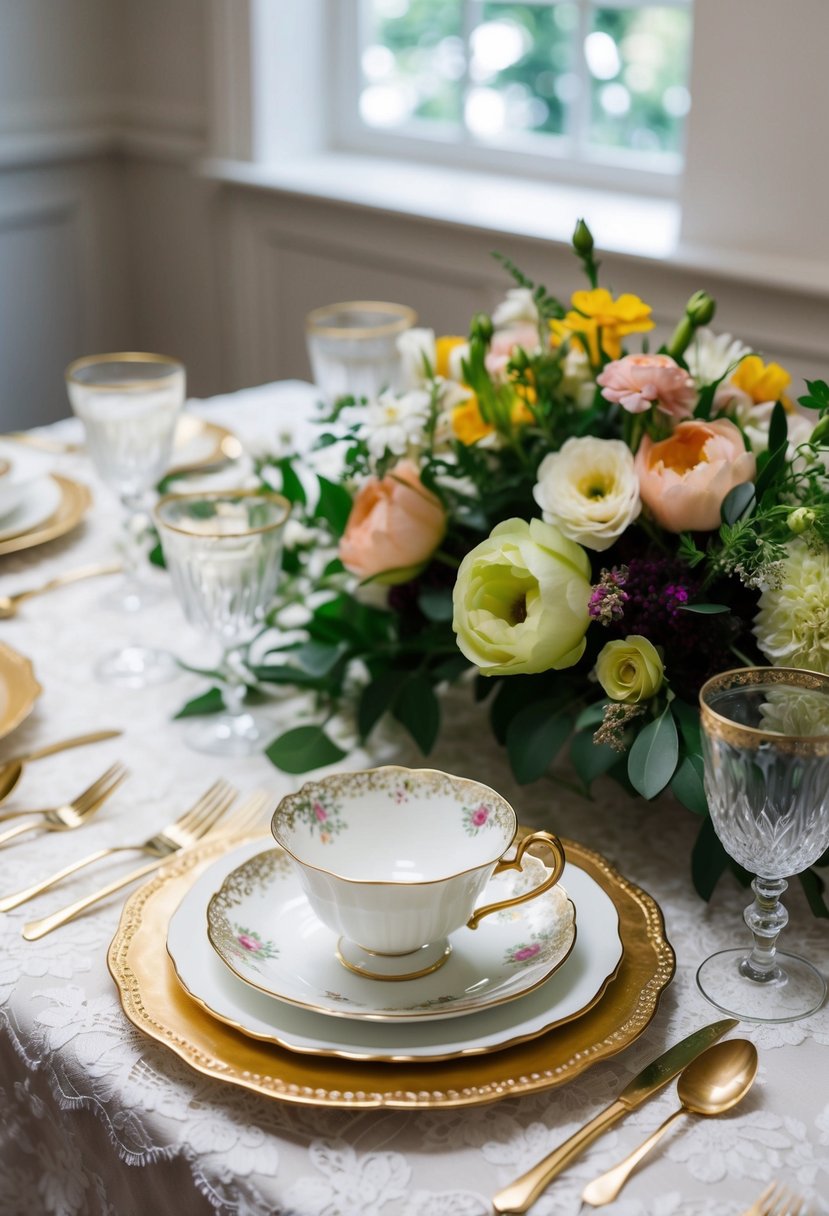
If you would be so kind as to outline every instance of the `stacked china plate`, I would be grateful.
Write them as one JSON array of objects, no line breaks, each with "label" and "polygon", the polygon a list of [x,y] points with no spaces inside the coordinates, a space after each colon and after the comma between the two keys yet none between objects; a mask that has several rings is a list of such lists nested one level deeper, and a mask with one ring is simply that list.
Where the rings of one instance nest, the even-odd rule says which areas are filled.
[{"label": "stacked china plate", "polygon": [[[179,983],[209,1016],[250,1037],[298,1053],[363,1061],[424,1063],[495,1053],[579,1021],[602,1000],[621,968],[625,950],[613,886],[578,845],[567,851],[548,833],[521,834],[510,804],[485,785],[430,770],[409,770],[392,766],[313,781],[281,802],[272,822],[276,842],[252,841],[218,858],[195,879],[168,921],[167,950]],[[655,1009],[655,998],[635,1026],[620,1034],[616,1051],[643,1029]],[[656,993],[670,980],[673,958],[662,951]]]},{"label": "stacked china plate", "polygon": [[79,522],[91,502],[87,488],[66,478],[53,475],[48,472],[49,460],[44,455],[12,442],[0,442],[0,554],[12,552],[31,547],[64,534]]}]

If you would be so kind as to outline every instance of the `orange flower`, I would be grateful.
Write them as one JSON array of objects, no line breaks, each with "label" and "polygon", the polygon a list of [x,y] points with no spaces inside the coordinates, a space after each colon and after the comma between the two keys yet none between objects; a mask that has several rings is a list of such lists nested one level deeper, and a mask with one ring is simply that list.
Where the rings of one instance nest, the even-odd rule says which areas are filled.
[{"label": "orange flower", "polygon": [[622,353],[621,338],[632,333],[649,331],[655,326],[650,317],[652,309],[637,296],[627,293],[614,300],[610,292],[602,287],[574,292],[571,299],[572,310],[562,319],[550,321],[551,331],[561,341],[570,338],[573,344],[584,350],[585,339],[592,364],[598,365],[600,361],[599,342],[601,350],[609,359],[618,359]]},{"label": "orange flower", "polygon": [[438,498],[422,485],[417,468],[411,461],[401,461],[382,479],[370,478],[356,496],[339,549],[339,556],[346,568],[363,579],[378,577],[381,582],[392,584],[407,581],[423,567],[440,543],[446,531],[446,514]]}]

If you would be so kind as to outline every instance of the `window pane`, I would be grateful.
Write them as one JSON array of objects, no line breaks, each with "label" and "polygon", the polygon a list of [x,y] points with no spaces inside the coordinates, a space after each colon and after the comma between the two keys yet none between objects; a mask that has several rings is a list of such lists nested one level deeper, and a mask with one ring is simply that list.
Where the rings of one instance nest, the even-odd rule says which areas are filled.
[{"label": "window pane", "polygon": [[691,27],[690,8],[653,6],[640,8],[595,8],[584,49],[590,80],[589,144],[646,153],[680,153],[685,115],[690,107],[690,96],[687,85]]},{"label": "window pane", "polygon": [[462,107],[462,85],[465,69],[461,0],[366,0],[366,28],[361,62],[363,82],[360,95],[360,115],[368,126],[394,128],[414,119],[442,123],[460,123]]},{"label": "window pane", "polygon": [[563,1],[549,5],[505,3],[495,1],[482,5],[482,19],[471,34],[469,75],[470,85],[465,108],[466,123],[475,136],[495,138],[509,133],[526,132],[561,135],[569,130],[571,108],[580,87],[575,62],[578,9],[576,4]]}]

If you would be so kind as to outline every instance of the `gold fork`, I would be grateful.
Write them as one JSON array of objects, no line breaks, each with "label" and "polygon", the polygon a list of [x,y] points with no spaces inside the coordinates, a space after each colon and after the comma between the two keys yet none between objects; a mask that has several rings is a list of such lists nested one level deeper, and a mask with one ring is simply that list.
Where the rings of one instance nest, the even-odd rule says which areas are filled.
[{"label": "gold fork", "polygon": [[63,868],[42,881],[0,899],[0,912],[6,912],[39,895],[81,869],[109,856],[126,851],[139,851],[163,858],[198,839],[215,824],[236,798],[238,791],[223,780],[218,780],[204,793],[190,809],[143,842],[112,846],[98,850]]},{"label": "gold fork", "polygon": [[116,762],[96,781],[70,802],[54,808],[22,813],[40,815],[39,819],[17,825],[0,834],[0,846],[25,833],[41,828],[48,831],[59,831],[72,830],[79,827],[88,820],[123,782],[130,773],[122,764]]},{"label": "gold fork", "polygon": [[[170,854],[152,861],[54,913],[39,920],[30,922],[23,927],[22,934],[26,940],[36,940],[73,919],[92,905],[159,868],[169,858]],[[230,842],[254,831],[257,826],[261,826],[261,814],[270,796],[260,791],[249,797],[230,818],[209,830],[204,828],[187,844],[172,852],[179,852],[196,844],[203,839],[224,839]]]},{"label": "gold fork", "polygon": [[812,1209],[803,1198],[774,1179],[758,1198],[744,1214],[744,1216],[810,1216]]}]

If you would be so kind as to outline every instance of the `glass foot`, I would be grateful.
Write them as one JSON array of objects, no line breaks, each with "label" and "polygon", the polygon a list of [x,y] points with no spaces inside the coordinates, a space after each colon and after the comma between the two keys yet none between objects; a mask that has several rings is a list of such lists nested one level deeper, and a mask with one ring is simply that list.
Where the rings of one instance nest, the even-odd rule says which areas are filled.
[{"label": "glass foot", "polygon": [[743,1021],[764,1022],[787,1022],[802,1019],[817,1011],[826,999],[827,985],[822,975],[806,959],[778,950],[774,958],[777,964],[769,979],[762,982],[746,977],[741,970],[741,965],[748,957],[748,948],[737,948],[716,953],[703,962],[697,972],[697,984],[704,996],[721,1011]]},{"label": "glass foot", "polygon": [[136,689],[167,682],[181,674],[180,668],[171,654],[165,651],[144,646],[134,645],[104,656],[95,666],[95,675],[99,682]]},{"label": "glass foot", "polygon": [[229,757],[243,757],[261,752],[274,736],[275,730],[273,724],[259,715],[245,711],[238,714],[228,714],[207,718],[191,725],[185,735],[185,742],[194,750],[208,754]]}]

